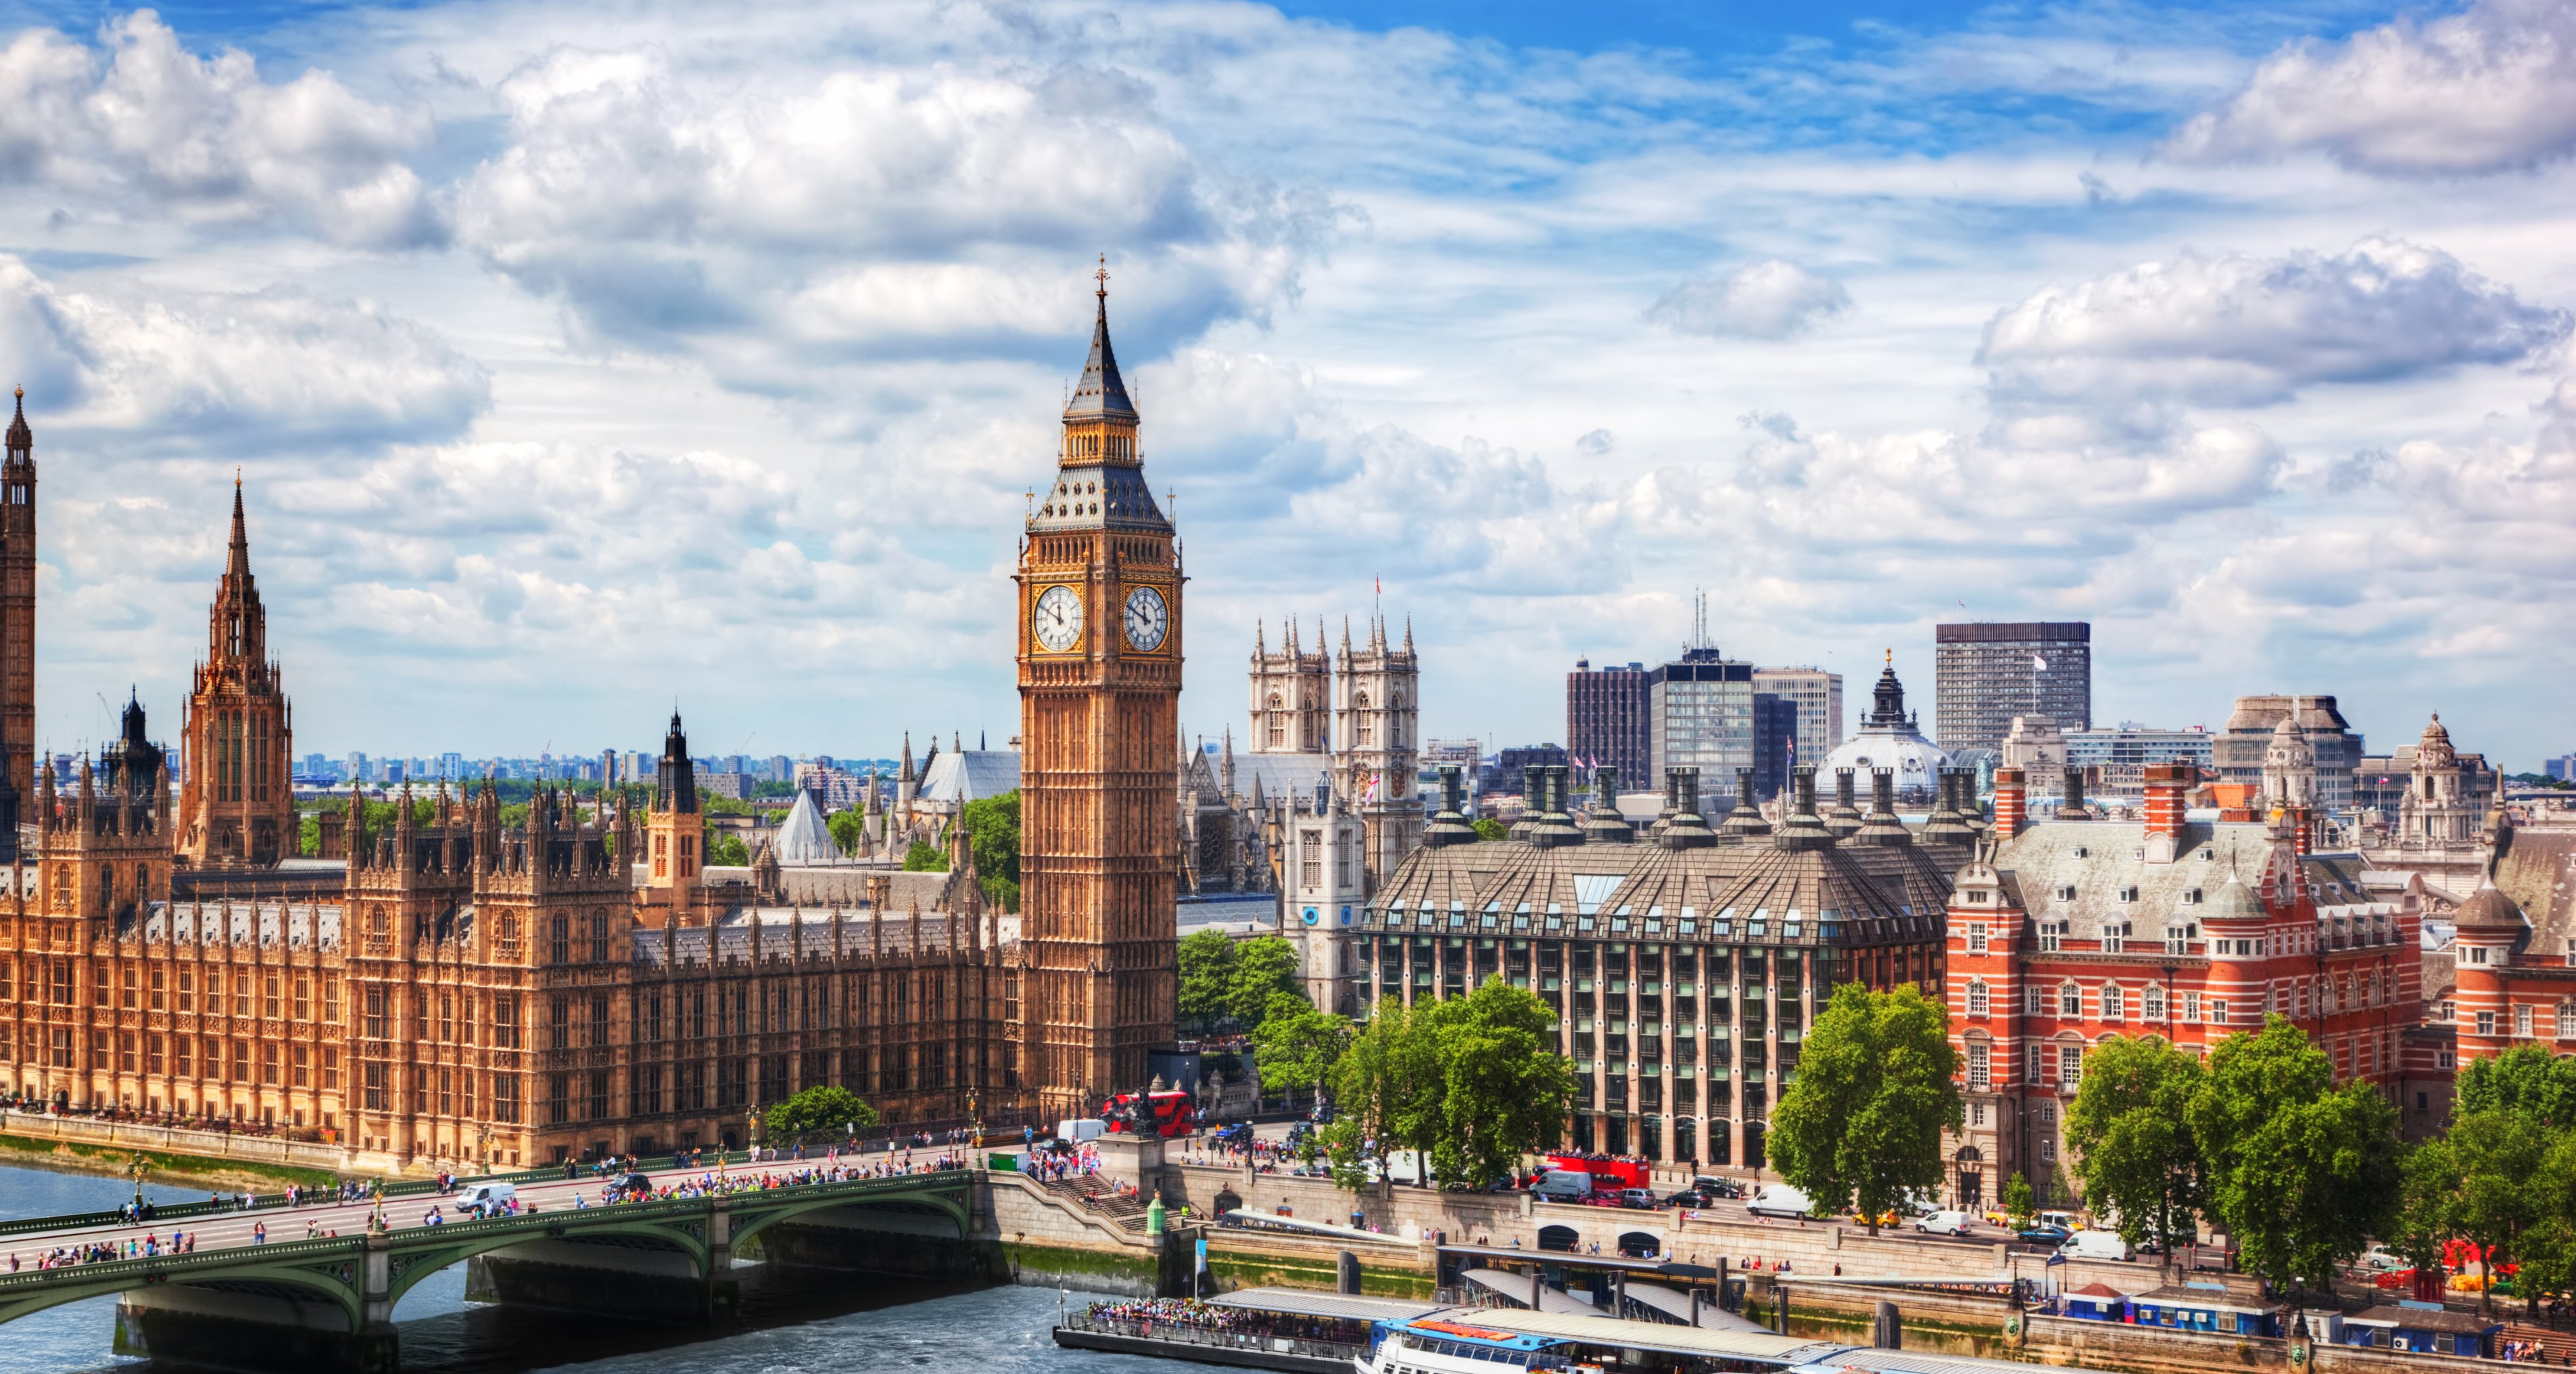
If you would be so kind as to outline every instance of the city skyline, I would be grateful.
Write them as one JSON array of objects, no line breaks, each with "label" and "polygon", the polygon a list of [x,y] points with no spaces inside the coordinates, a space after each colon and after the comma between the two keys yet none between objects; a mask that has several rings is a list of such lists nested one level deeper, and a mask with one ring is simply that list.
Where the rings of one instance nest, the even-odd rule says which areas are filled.
[{"label": "city skyline", "polygon": [[[1008,738],[1011,527],[1066,378],[1057,337],[1103,251],[1122,299],[1149,464],[1191,531],[1202,657],[1179,709],[1193,737],[1243,725],[1229,661],[1264,616],[1412,615],[1423,656],[1425,732],[1534,743],[1562,732],[1558,679],[1571,662],[1662,658],[1708,586],[1729,656],[1869,677],[1886,647],[1922,695],[1937,621],[2085,620],[2097,626],[2095,719],[2215,725],[2238,694],[2332,692],[2373,739],[2405,739],[2432,710],[2517,772],[2570,747],[2559,565],[2533,555],[2576,509],[2570,319],[2568,64],[2505,62],[2570,43],[2561,10],[2492,2],[2413,19],[2341,4],[2243,17],[2196,10],[1914,11],[1901,24],[1772,6],[1728,33],[1664,15],[1564,18],[1417,5],[1394,30],[1316,10],[1129,8],[1114,29],[1052,10],[1043,36],[977,11],[795,11],[713,38],[647,5],[612,30],[561,4],[245,16],[184,8],[22,29],[16,59],[57,118],[30,124],[0,242],[1,363],[26,387],[46,484],[37,747],[106,740],[125,685],[175,721],[236,465],[243,469],[275,645],[318,751],[531,753],[549,740],[637,743],[679,695],[710,742],[882,755],[904,727]],[[2439,47],[2493,68],[2458,87],[2404,54]],[[2367,109],[2321,111],[2315,91],[2346,78],[2373,92]],[[184,158],[142,131],[188,127]]]}]

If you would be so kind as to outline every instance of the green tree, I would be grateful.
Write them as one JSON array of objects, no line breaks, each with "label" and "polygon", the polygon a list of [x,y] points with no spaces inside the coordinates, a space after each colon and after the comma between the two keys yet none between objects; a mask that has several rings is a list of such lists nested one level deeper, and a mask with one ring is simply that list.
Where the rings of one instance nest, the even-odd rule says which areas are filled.
[{"label": "green tree", "polygon": [[317,857],[320,852],[320,817],[318,812],[298,807],[298,854],[304,857]]},{"label": "green tree", "polygon": [[1227,992],[1230,988],[1235,944],[1222,929],[1204,928],[1180,939],[1177,945],[1177,1012],[1182,1022],[1202,1031],[1211,1030],[1225,1011]]},{"label": "green tree", "polygon": [[831,813],[826,820],[827,828],[836,846],[844,856],[855,855],[859,848],[864,825],[864,816],[857,810],[852,809]]},{"label": "green tree", "polygon": [[1431,1018],[1442,1087],[1432,1165],[1440,1179],[1483,1187],[1510,1175],[1521,1156],[1557,1138],[1576,1087],[1570,1062],[1555,1052],[1557,1013],[1529,991],[1511,986],[1493,976],[1466,997],[1438,1003],[1447,1013]]},{"label": "green tree", "polygon": [[712,832],[705,849],[707,866],[748,866],[751,858],[746,842],[737,834]]},{"label": "green tree", "polygon": [[2116,1213],[2122,1235],[2132,1246],[2155,1240],[2169,1253],[2196,1237],[2196,1216],[2204,1204],[2203,1167],[2198,1145],[2184,1116],[2204,1077],[2202,1062],[2159,1036],[2127,1037],[2113,1035],[2102,1040],[2087,1054],[2078,1096],[2066,1112],[2066,1135],[2089,1206],[2097,1213]]},{"label": "green tree", "polygon": [[1384,1159],[1398,1150],[1417,1150],[1429,1159],[1437,1138],[1443,1082],[1433,1021],[1440,1003],[1402,1004],[1382,1001],[1337,1062],[1332,1081],[1337,1116],[1323,1139],[1337,1184],[1355,1191],[1366,1184],[1369,1158]]},{"label": "green tree", "polygon": [[1248,1033],[1257,1029],[1276,996],[1285,993],[1304,1003],[1297,976],[1299,957],[1295,945],[1283,937],[1263,936],[1234,943],[1222,993],[1222,1011],[1240,1030]]},{"label": "green tree", "polygon": [[2037,1209],[2035,1192],[2025,1176],[2017,1171],[2011,1175],[2002,1193],[2001,1200],[2007,1216],[2015,1229],[2028,1228]]},{"label": "green tree", "polygon": [[2187,1115],[2205,1163],[2209,1208],[2238,1242],[2242,1264],[2279,1285],[2308,1281],[2327,1291],[2337,1265],[2358,1255],[2372,1234],[2390,1229],[2403,1184],[2396,1113],[2374,1085],[2356,1080],[2337,1088],[2331,1063],[2295,1024],[2276,1014],[2259,1034],[2233,1034],[2220,1041]]},{"label": "green tree", "polygon": [[967,803],[962,812],[969,835],[974,863],[987,899],[1008,912],[1020,910],[1021,796],[1016,790]]},{"label": "green tree", "polygon": [[1508,828],[1501,822],[1490,817],[1477,817],[1470,822],[1481,842],[1499,842],[1507,840],[1509,836]]},{"label": "green tree", "polygon": [[1964,1115],[1954,1076],[1957,1056],[1947,1037],[1946,1011],[1910,984],[1885,993],[1851,982],[1837,988],[1805,1037],[1796,1072],[1774,1110],[1766,1146],[1782,1177],[1828,1212],[1855,1204],[1873,1235],[1880,1215],[1897,1207],[1909,1194],[1938,1188],[1944,1176],[1940,1133],[1960,1128]]},{"label": "green tree", "polygon": [[944,849],[925,840],[915,840],[907,851],[903,865],[903,872],[946,872],[948,867],[948,858]]},{"label": "green tree", "polygon": [[1314,1009],[1302,995],[1277,993],[1257,1028],[1252,1033],[1255,1065],[1263,1085],[1295,1085],[1324,1091],[1355,1030],[1343,1016]]},{"label": "green tree", "polygon": [[771,1106],[764,1116],[768,1145],[803,1141],[817,1137],[837,1138],[865,1131],[879,1124],[879,1113],[848,1089],[834,1086],[817,1086],[803,1089],[785,1101]]},{"label": "green tree", "polygon": [[2493,1110],[2515,1113],[2543,1126],[2558,1128],[2576,1127],[2576,1058],[2563,1057],[2540,1045],[2523,1045],[2507,1050],[2501,1055],[2471,1060],[2459,1071],[2454,1104],[2456,1119]]},{"label": "green tree", "polygon": [[2547,1134],[2548,1149],[2529,1189],[2537,1220],[2522,1237],[2516,1289],[2530,1307],[2536,1308],[2544,1294],[2563,1299],[2576,1292],[2576,1131],[2554,1130]]}]

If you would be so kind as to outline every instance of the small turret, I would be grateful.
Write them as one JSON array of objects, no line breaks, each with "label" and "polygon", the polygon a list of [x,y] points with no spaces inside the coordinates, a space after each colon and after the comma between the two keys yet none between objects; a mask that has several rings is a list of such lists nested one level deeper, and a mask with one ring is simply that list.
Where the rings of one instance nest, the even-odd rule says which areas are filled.
[{"label": "small turret", "polygon": [[1720,838],[1708,826],[1700,810],[1698,783],[1700,771],[1695,767],[1673,767],[1666,771],[1666,809],[1669,814],[1656,838],[1661,847],[1678,850],[1713,846]]}]

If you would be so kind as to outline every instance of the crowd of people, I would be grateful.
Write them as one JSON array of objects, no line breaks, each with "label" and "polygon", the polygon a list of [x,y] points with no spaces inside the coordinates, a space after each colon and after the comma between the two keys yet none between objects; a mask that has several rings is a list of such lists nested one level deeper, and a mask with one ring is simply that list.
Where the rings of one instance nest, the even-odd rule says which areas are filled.
[{"label": "crowd of people", "polygon": [[[57,1247],[41,1252],[35,1257],[34,1268],[40,1271],[82,1265],[195,1252],[196,1234],[174,1230],[166,1240],[156,1232],[122,1241],[96,1241],[74,1246]],[[11,1252],[7,1258],[8,1272],[22,1272],[23,1264],[18,1254]]]}]

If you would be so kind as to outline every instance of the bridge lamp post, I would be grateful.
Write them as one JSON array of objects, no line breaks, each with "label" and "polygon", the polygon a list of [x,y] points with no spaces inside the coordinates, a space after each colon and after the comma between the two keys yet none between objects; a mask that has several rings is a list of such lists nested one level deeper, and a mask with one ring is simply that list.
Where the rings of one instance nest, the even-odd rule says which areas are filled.
[{"label": "bridge lamp post", "polygon": [[142,1183],[147,1169],[147,1163],[143,1154],[138,1151],[132,1154],[127,1170],[133,1180],[135,1189],[134,1202],[137,1217],[140,1217],[143,1201]]}]

